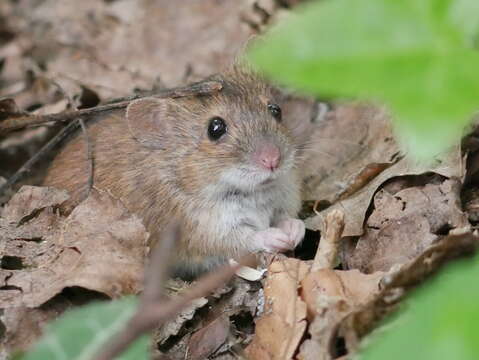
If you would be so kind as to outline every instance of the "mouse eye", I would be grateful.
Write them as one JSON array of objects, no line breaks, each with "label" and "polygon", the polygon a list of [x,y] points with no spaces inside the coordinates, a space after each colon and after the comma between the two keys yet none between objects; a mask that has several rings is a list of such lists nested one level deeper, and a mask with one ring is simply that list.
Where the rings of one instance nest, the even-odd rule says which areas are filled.
[{"label": "mouse eye", "polygon": [[223,135],[227,132],[227,126],[225,120],[220,117],[213,117],[212,119],[211,117],[208,127],[208,136],[210,140],[215,141],[219,139]]},{"label": "mouse eye", "polygon": [[281,109],[277,104],[268,104],[268,109],[274,118],[279,122],[280,122],[282,118],[282,114]]}]

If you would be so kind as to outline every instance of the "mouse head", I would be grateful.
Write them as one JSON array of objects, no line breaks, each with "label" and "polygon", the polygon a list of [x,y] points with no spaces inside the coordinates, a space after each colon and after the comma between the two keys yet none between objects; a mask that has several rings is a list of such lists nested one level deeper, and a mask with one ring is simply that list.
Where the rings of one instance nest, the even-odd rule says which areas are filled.
[{"label": "mouse head", "polygon": [[134,138],[153,152],[157,152],[173,165],[176,180],[185,191],[197,192],[213,186],[216,190],[235,191],[253,191],[258,188],[269,186],[286,177],[295,166],[296,148],[293,137],[282,116],[281,104],[275,99],[274,90],[254,74],[236,68],[225,74],[211,77],[209,81],[218,81],[222,85],[220,91],[207,95],[185,97],[174,99],[147,98],[134,101],[127,108],[127,119],[130,131]]}]

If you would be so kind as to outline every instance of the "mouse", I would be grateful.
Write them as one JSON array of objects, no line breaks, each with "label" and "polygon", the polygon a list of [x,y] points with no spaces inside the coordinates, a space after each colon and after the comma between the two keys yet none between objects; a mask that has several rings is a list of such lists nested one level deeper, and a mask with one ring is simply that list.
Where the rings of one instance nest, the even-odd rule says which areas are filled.
[{"label": "mouse", "polygon": [[[206,80],[221,83],[221,89],[214,93],[171,98],[146,97],[131,101],[126,109],[113,111],[88,121],[88,134],[94,161],[94,188],[107,191],[120,200],[132,212],[138,215],[150,234],[151,242],[161,241],[161,232],[173,218],[179,219],[181,235],[174,258],[176,273],[192,275],[207,271],[231,258],[237,259],[248,253],[262,251],[277,253],[294,249],[305,236],[305,224],[297,218],[301,203],[301,182],[299,168],[299,143],[283,116],[281,100],[277,90],[254,71],[236,65]],[[88,182],[88,160],[83,136],[78,135],[62,148],[48,170],[43,185],[67,190],[72,197],[66,206],[72,208],[81,201]]]}]

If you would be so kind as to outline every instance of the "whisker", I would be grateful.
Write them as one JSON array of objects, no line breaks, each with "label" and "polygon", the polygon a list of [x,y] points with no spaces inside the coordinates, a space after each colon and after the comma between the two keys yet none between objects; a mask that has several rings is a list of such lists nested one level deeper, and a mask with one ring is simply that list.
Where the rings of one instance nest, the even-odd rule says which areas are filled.
[{"label": "whisker", "polygon": [[314,154],[320,154],[324,155],[337,159],[339,155],[322,150],[315,148],[301,148],[302,153],[295,156],[297,157],[305,159],[307,156],[307,155]]},{"label": "whisker", "polygon": [[314,139],[310,139],[305,142],[306,143],[313,143],[317,140],[326,141],[345,144],[359,147],[363,148],[368,147],[364,144],[361,144],[357,142],[354,141],[342,140],[335,138],[319,137],[315,136]]}]

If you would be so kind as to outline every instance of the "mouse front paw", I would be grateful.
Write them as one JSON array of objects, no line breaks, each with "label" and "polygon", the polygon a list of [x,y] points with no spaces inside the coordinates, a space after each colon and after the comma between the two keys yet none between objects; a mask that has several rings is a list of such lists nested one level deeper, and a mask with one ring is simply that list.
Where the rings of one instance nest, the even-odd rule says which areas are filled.
[{"label": "mouse front paw", "polygon": [[278,227],[282,230],[288,235],[290,243],[294,244],[292,247],[293,249],[301,242],[305,235],[305,225],[303,221],[298,219],[293,218],[289,218],[283,220],[278,223]]},{"label": "mouse front paw", "polygon": [[268,228],[268,229],[256,232],[253,236],[254,243],[257,250],[264,250],[268,252],[284,252],[292,249],[292,244],[290,240],[288,235],[282,230],[278,228]]},{"label": "mouse front paw", "polygon": [[270,252],[285,252],[294,249],[304,236],[305,229],[304,224],[302,221],[295,219],[288,219],[279,223],[282,228],[268,228],[268,229],[256,232],[253,236],[254,243],[259,250],[264,250]]}]

